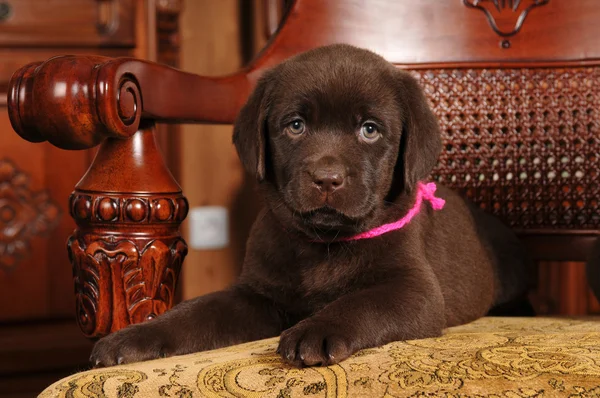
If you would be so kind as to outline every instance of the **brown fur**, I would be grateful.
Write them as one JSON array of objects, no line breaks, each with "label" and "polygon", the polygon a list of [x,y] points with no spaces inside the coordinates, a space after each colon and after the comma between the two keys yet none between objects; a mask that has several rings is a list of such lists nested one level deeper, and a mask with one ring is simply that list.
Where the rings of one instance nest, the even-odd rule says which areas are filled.
[{"label": "brown fur", "polygon": [[[111,365],[216,348],[282,334],[278,349],[284,359],[294,365],[325,365],[339,362],[360,349],[381,345],[395,340],[416,339],[440,335],[444,328],[469,322],[487,314],[494,305],[503,306],[524,294],[526,261],[521,245],[509,229],[442,186],[437,195],[447,200],[444,210],[434,211],[425,203],[420,214],[402,229],[372,239],[348,242],[335,241],[402,217],[414,203],[416,183],[428,176],[435,164],[442,145],[437,123],[416,80],[370,52],[345,45],[336,45],[316,49],[293,58],[266,72],[241,112],[234,128],[234,142],[245,168],[257,178],[266,206],[252,227],[241,277],[231,289],[184,302],[151,322],[130,326],[97,342],[91,360],[98,365]],[[375,121],[382,136],[370,144],[358,139],[365,121]],[[290,122],[302,119],[306,130],[300,135],[290,134]]]}]

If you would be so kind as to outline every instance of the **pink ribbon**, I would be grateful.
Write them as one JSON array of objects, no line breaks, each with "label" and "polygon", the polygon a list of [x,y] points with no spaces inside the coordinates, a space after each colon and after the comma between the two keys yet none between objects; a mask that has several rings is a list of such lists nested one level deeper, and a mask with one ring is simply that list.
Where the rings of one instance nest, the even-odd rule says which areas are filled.
[{"label": "pink ribbon", "polygon": [[417,188],[416,198],[414,206],[409,210],[407,214],[396,222],[385,224],[370,230],[348,238],[338,239],[342,241],[348,241],[373,238],[395,230],[401,229],[413,219],[420,211],[423,200],[428,200],[434,210],[441,210],[445,204],[445,200],[434,195],[437,188],[435,183],[431,182],[426,184],[419,182]]}]

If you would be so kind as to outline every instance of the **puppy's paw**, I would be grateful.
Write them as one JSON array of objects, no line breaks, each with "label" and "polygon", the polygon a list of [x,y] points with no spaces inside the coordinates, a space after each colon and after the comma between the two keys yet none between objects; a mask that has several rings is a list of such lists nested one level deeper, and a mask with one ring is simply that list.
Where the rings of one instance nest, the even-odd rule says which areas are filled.
[{"label": "puppy's paw", "polygon": [[314,320],[309,318],[288,329],[281,334],[278,350],[277,351],[286,362],[295,366],[325,366],[335,364],[347,358],[357,350],[353,348],[352,341],[347,332],[337,325],[323,321]]},{"label": "puppy's paw", "polygon": [[151,323],[134,325],[130,326],[109,335],[99,340],[93,348],[90,358],[91,364],[95,367],[102,367],[144,361],[168,356],[166,343],[167,339],[162,332]]}]

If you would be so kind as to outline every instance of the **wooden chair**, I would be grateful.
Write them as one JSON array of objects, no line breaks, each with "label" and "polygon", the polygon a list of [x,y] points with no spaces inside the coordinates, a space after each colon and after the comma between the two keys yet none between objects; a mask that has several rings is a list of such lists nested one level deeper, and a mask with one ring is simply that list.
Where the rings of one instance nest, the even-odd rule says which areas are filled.
[{"label": "wooden chair", "polygon": [[231,124],[263,70],[295,54],[325,44],[344,42],[373,50],[400,67],[410,70],[423,86],[441,125],[445,149],[431,178],[462,191],[483,208],[503,219],[522,236],[535,260],[558,261],[585,261],[600,227],[598,172],[600,141],[600,5],[596,0],[562,1],[553,0],[355,1],[297,0],[291,4],[277,33],[249,67],[232,76],[209,78],[134,59],[71,56],[59,57],[22,67],[11,80],[9,103],[11,121],[16,132],[31,142],[46,141],[65,149],[84,149],[100,145],[97,157],[70,197],[71,213],[79,226],[68,243],[74,274],[79,324],[87,337],[99,337],[130,324],[154,317],[173,305],[174,288],[187,248],[178,231],[189,206],[163,162],[153,136],[155,122]]}]

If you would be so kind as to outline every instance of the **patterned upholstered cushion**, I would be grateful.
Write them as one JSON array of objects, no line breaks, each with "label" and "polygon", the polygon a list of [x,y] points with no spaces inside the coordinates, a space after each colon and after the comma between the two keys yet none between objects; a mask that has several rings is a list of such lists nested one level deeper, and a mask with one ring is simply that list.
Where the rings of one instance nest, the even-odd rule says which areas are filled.
[{"label": "patterned upholstered cushion", "polygon": [[545,318],[484,318],[470,324],[449,329],[440,338],[391,343],[383,347],[365,350],[338,365],[322,368],[293,369],[283,364],[275,354],[277,338],[207,352],[83,372],[57,382],[42,393],[40,397],[109,397],[130,398],[165,397],[403,397],[600,397],[600,319],[573,320]]}]

